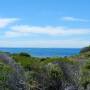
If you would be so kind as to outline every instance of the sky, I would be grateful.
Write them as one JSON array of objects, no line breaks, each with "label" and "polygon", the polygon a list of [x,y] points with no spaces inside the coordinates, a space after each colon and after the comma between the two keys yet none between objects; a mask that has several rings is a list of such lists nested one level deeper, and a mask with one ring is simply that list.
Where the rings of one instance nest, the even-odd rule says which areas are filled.
[{"label": "sky", "polygon": [[81,48],[90,45],[90,10],[89,12],[90,6],[90,0],[1,0],[0,3],[0,47],[24,47],[29,48],[27,47],[42,48]]}]

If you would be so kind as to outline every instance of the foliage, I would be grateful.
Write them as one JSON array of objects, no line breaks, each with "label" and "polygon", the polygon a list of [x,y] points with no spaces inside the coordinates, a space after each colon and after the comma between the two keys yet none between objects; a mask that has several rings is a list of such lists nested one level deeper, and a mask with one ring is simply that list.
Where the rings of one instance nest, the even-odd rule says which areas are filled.
[{"label": "foliage", "polygon": [[25,55],[17,54],[13,54],[12,56],[13,60],[14,58],[16,62],[21,64],[25,70],[37,69],[39,65],[39,61],[41,61],[37,58],[29,57]]},{"label": "foliage", "polygon": [[90,46],[87,47],[83,48],[82,48],[80,52],[80,53],[84,53],[90,51]]},{"label": "foliage", "polygon": [[[70,74],[67,75],[70,75],[71,74],[73,78],[73,80],[72,81],[77,78],[80,82],[80,86],[81,84],[85,89],[90,82],[90,60],[87,61],[88,57],[89,59],[90,54],[89,50],[88,52],[85,52],[74,56],[68,57],[53,57],[41,58],[33,57],[27,53],[22,52],[18,54],[10,54],[11,57],[24,68],[27,79],[29,84],[31,88],[31,90],[61,90],[62,84],[63,83],[68,81],[65,81],[67,76],[66,77],[67,73],[65,73],[69,70],[71,70]],[[1,59],[0,61],[0,73],[3,75],[0,75],[0,80],[2,81],[2,85],[0,86],[4,86],[3,87],[8,84],[4,83],[6,82],[9,74],[10,74],[9,69],[10,69],[9,66],[3,63]],[[74,67],[77,73],[75,73],[75,77],[73,76],[74,74],[72,74]],[[68,68],[68,70],[63,70],[67,68]],[[79,71],[80,75],[79,77],[78,73]],[[84,57],[84,59],[81,58]],[[2,77],[5,76],[5,78]],[[69,79],[71,79],[70,77]],[[0,83],[1,85],[1,81]],[[76,81],[75,83],[77,83]],[[1,69],[2,68],[4,69]]]},{"label": "foliage", "polygon": [[42,88],[46,90],[50,90],[50,88],[54,88],[52,89],[57,90],[55,89],[59,87],[60,89],[62,81],[64,78],[63,72],[60,67],[59,65],[49,63],[48,65],[43,65],[41,66],[43,67],[39,68],[39,72],[34,70],[27,72],[28,81],[32,90],[35,90],[36,88],[39,89],[41,88],[42,90]]},{"label": "foliage", "polygon": [[9,74],[11,73],[12,69],[11,70],[10,66],[7,65],[2,62],[0,62],[0,89],[5,90],[10,90],[8,84],[7,80],[8,81]]},{"label": "foliage", "polygon": [[73,64],[74,64],[78,63],[74,60],[68,57],[69,58],[65,57],[61,58],[63,57],[53,57],[51,58],[46,58],[46,60],[45,60],[41,63],[46,64],[56,62],[58,63],[61,62]]},{"label": "foliage", "polygon": [[81,73],[80,71],[81,76],[80,79],[80,83],[86,90],[87,85],[90,84],[90,59],[89,62],[88,60],[82,68],[81,66]]},{"label": "foliage", "polygon": [[89,58],[90,56],[90,51],[87,52],[79,54],[85,58]]},{"label": "foliage", "polygon": [[27,53],[23,52],[19,53],[18,55],[22,56],[31,57],[31,55]]}]

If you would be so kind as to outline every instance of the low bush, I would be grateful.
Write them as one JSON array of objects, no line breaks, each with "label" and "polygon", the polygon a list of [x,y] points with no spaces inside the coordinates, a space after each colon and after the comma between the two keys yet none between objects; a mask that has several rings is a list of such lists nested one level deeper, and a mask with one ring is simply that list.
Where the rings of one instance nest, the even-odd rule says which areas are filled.
[{"label": "low bush", "polygon": [[19,53],[18,55],[22,56],[31,57],[31,55],[27,53],[23,52]]},{"label": "low bush", "polygon": [[87,47],[83,48],[82,48],[80,52],[80,53],[84,53],[90,51],[90,46]]},{"label": "low bush", "polygon": [[84,88],[85,89],[86,89],[88,84],[90,84],[90,60],[87,62],[86,63],[82,68],[81,66],[81,70],[80,75],[81,73],[80,79],[80,83]]},{"label": "low bush", "polygon": [[0,90],[10,90],[9,86],[8,79],[9,76],[12,71],[12,69],[10,68],[11,67],[5,64],[0,62]]}]

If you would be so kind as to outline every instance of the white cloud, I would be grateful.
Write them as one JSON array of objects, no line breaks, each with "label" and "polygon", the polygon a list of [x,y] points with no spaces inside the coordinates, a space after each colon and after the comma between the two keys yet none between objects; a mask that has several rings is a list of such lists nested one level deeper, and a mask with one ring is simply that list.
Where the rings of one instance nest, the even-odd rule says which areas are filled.
[{"label": "white cloud", "polygon": [[78,18],[66,16],[65,17],[61,17],[62,20],[67,21],[71,21],[84,22],[90,22],[90,20],[89,20]]},{"label": "white cloud", "polygon": [[[1,41],[0,40],[1,46],[6,47],[48,47],[48,48],[52,47],[50,48],[54,47],[58,48],[59,47],[66,48],[64,47],[68,48],[79,47],[84,47],[90,45],[90,41],[88,40],[83,39],[85,40],[82,39],[84,38],[79,39],[81,38],[71,38],[67,39],[69,38],[65,39],[63,36],[63,38],[62,40],[58,38],[58,40],[48,39],[43,39],[43,34],[47,34],[46,35],[47,38],[47,35],[51,35],[53,36],[54,34],[55,38],[58,34],[59,37],[63,35],[64,36],[69,36],[68,37],[71,35],[74,37],[74,36],[76,37],[76,35],[90,35],[90,29],[69,29],[62,27],[56,27],[48,26],[44,27],[36,26],[21,25],[19,26],[15,26],[11,27],[11,30],[5,33],[5,38],[7,38],[6,42],[5,40]],[[35,36],[34,40],[28,39],[32,34],[37,34],[37,35],[41,34],[40,35],[42,34],[41,38],[36,38]],[[25,40],[22,39],[23,36],[28,36],[28,38],[25,38],[29,40]],[[16,40],[16,37],[20,37],[19,40],[17,38]],[[12,39],[12,37],[14,38],[15,36],[15,39]],[[8,40],[7,36],[8,37],[10,38]],[[22,40],[24,41],[18,41],[21,40]]]},{"label": "white cloud", "polygon": [[11,30],[6,32],[5,31],[5,36],[10,37],[14,37],[26,35],[26,36],[32,34],[40,34],[53,35],[60,35],[58,36],[62,35],[60,36],[73,35],[85,35],[90,34],[90,29],[84,29],[80,28],[74,29],[70,29],[62,27],[57,26],[57,27],[48,26],[44,27],[35,26],[21,25],[19,26],[15,26],[11,27]]},{"label": "white cloud", "polygon": [[11,24],[18,20],[18,18],[0,18],[0,28],[3,28],[10,24]]},{"label": "white cloud", "polygon": [[31,40],[27,41],[28,40],[21,41],[15,40],[17,41],[13,40],[12,41],[8,40],[10,41],[6,40],[0,41],[1,45],[0,43],[0,47],[3,47],[1,46],[6,47],[27,47],[25,48],[29,47],[33,47],[42,48],[42,47],[49,48],[54,48],[52,47],[57,48],[80,48],[90,45],[90,42],[88,41],[74,40],[75,39],[71,40],[35,40],[29,41]]}]

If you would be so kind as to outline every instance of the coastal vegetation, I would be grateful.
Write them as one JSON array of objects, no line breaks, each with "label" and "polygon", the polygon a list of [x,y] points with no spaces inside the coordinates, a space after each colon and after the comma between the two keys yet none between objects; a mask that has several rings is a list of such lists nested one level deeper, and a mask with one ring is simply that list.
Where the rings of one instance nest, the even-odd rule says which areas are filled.
[{"label": "coastal vegetation", "polygon": [[[29,53],[22,52],[17,54],[17,53],[12,54],[8,53],[0,53],[1,57],[0,55],[0,90],[90,90],[90,46],[82,49],[81,50],[80,54],[72,56],[66,57],[48,57],[44,58],[34,57],[28,54]],[[7,62],[4,61],[1,56],[2,56],[5,54],[7,57],[10,57],[11,61],[12,62],[8,61],[9,58],[7,60]],[[11,84],[8,82],[12,82]],[[2,57],[4,58],[6,56]],[[18,82],[19,80],[19,84]]]},{"label": "coastal vegetation", "polygon": [[0,62],[0,90],[10,90],[9,87],[9,86],[7,82],[9,78],[10,73],[13,71],[9,65],[4,64],[4,63],[1,59]]}]

